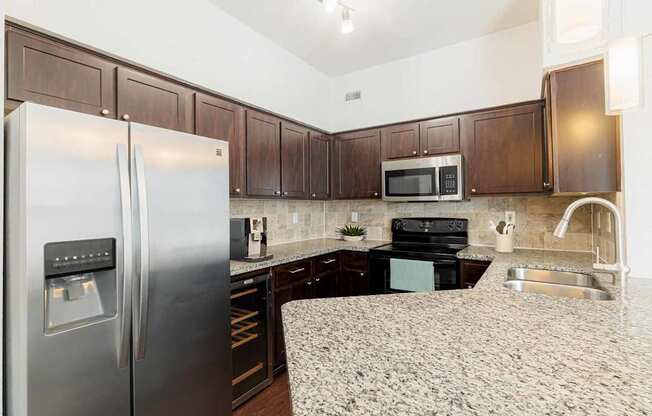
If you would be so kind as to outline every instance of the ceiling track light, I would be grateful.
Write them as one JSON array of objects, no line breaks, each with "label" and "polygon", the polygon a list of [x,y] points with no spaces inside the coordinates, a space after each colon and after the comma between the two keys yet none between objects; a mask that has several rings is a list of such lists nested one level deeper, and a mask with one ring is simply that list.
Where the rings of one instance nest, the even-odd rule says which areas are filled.
[{"label": "ceiling track light", "polygon": [[354,27],[353,22],[350,15],[350,9],[345,7],[344,6],[342,13],[342,18],[341,31],[343,34],[347,34],[352,32],[354,31]]},{"label": "ceiling track light", "polygon": [[321,0],[322,3],[324,7],[327,12],[331,13],[335,11],[338,5],[338,0]]},{"label": "ceiling track light", "polygon": [[350,33],[354,31],[354,27],[353,22],[351,17],[351,13],[354,9],[345,4],[338,0],[318,0],[323,6],[326,11],[330,13],[334,12],[338,6],[342,9],[342,14],[341,31],[344,35]]}]

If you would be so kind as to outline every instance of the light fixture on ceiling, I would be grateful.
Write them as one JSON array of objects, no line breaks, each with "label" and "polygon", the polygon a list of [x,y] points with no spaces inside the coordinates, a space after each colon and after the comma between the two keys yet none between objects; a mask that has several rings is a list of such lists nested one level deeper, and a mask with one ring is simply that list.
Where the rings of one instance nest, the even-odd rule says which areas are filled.
[{"label": "light fixture on ceiling", "polygon": [[640,39],[636,37],[624,37],[610,42],[605,55],[605,86],[606,112],[610,115],[620,114],[624,110],[639,107],[643,104],[642,67],[642,51]]},{"label": "light fixture on ceiling", "polygon": [[350,9],[346,7],[343,7],[342,16],[341,33],[346,34],[350,33],[354,31],[354,25],[350,15]]},{"label": "light fixture on ceiling", "polygon": [[336,10],[336,9],[338,5],[338,0],[321,0],[322,3],[324,7],[327,12],[331,13]]},{"label": "light fixture on ceiling", "polygon": [[598,36],[602,33],[605,21],[606,8],[604,0],[553,0],[552,5],[551,16],[554,23],[554,28],[553,32],[555,42],[562,44],[572,44],[589,40]]}]

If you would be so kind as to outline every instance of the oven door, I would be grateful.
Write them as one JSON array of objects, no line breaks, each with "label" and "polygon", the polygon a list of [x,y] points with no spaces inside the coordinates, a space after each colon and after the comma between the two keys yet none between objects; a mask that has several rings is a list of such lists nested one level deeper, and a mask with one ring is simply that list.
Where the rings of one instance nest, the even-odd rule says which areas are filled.
[{"label": "oven door", "polygon": [[431,259],[405,254],[393,254],[389,255],[372,253],[371,258],[371,272],[374,286],[378,292],[387,293],[398,293],[421,292],[460,289],[458,260],[452,259]]}]

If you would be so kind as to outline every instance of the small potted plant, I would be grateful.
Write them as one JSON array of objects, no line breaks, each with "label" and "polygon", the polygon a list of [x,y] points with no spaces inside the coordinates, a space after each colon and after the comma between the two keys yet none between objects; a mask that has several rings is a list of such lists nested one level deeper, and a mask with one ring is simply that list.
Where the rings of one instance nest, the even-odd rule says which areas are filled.
[{"label": "small potted plant", "polygon": [[342,237],[345,241],[361,241],[366,234],[366,228],[362,226],[353,224],[349,224],[337,230]]}]

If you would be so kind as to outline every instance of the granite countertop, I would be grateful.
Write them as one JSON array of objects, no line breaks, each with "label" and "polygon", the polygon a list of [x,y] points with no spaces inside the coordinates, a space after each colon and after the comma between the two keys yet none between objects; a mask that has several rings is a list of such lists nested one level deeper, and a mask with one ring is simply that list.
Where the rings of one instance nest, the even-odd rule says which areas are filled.
[{"label": "granite countertop", "polygon": [[291,302],[283,306],[283,319],[294,416],[352,415],[652,415],[652,280],[629,279],[626,291],[619,291],[617,287],[607,287],[617,298],[612,301],[577,300],[514,292],[501,286],[508,268],[516,265],[582,271],[591,271],[591,254],[532,250],[518,250],[511,254],[499,254],[488,248],[470,247],[459,254],[461,258],[491,260],[491,264],[475,289],[427,293],[324,299]]},{"label": "granite countertop", "polygon": [[275,266],[282,264],[343,250],[360,251],[369,251],[369,249],[390,243],[386,241],[363,240],[359,242],[348,242],[343,240],[323,238],[324,239],[315,239],[272,246],[268,246],[267,251],[268,254],[273,254],[273,258],[264,261],[252,263],[237,261],[230,261],[231,276]]}]

